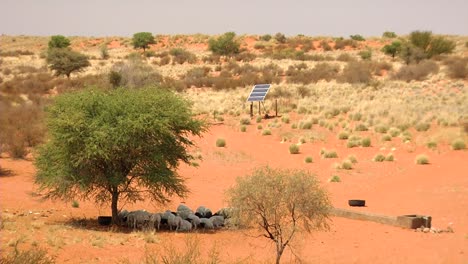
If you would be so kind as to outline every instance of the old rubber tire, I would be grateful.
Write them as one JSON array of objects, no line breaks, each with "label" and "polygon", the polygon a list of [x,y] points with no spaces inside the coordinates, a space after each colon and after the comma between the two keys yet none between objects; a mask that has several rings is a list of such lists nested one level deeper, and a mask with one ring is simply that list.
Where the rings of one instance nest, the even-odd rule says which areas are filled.
[{"label": "old rubber tire", "polygon": [[98,219],[98,223],[101,225],[106,226],[110,225],[112,221],[112,217],[110,216],[99,216]]},{"label": "old rubber tire", "polygon": [[349,206],[356,206],[360,207],[365,206],[365,200],[349,200],[348,202]]}]

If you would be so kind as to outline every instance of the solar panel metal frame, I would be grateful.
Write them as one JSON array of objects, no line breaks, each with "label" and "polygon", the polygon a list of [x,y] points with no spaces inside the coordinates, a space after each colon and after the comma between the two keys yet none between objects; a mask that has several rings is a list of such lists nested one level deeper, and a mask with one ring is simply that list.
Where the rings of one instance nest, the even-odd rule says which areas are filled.
[{"label": "solar panel metal frame", "polygon": [[267,94],[271,86],[271,84],[258,84],[254,85],[248,98],[247,97],[247,102],[251,102],[264,101]]}]

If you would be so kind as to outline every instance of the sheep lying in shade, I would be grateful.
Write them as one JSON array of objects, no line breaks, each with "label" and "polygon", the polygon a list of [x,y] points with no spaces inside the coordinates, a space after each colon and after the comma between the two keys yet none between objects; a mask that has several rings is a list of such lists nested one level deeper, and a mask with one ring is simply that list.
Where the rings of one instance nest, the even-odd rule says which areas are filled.
[{"label": "sheep lying in shade", "polygon": [[211,220],[207,218],[200,218],[200,226],[204,228],[205,229],[214,229],[214,226],[212,220]]}]

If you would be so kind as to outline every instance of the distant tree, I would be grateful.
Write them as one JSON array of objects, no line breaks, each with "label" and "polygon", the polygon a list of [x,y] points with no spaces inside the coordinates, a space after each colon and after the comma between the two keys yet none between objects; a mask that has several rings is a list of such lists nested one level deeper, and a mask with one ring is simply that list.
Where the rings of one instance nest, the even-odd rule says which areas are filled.
[{"label": "distant tree", "polygon": [[436,37],[432,39],[430,44],[427,50],[427,54],[429,58],[430,58],[436,55],[445,54],[451,53],[455,48],[456,46],[455,42],[446,39],[442,37]]},{"label": "distant tree", "polygon": [[354,35],[350,35],[350,37],[352,40],[359,41],[365,41],[365,38],[362,36],[358,34]]},{"label": "distant tree", "polygon": [[260,38],[260,40],[265,41],[270,41],[272,38],[273,37],[269,34],[264,34],[266,35],[262,35]]},{"label": "distant tree", "polygon": [[419,48],[423,51],[426,51],[428,48],[431,42],[432,38],[432,32],[430,31],[414,31],[410,33],[409,39],[412,45],[413,45],[418,48]]},{"label": "distant tree", "polygon": [[156,44],[154,36],[149,32],[140,32],[134,34],[132,40],[133,47],[136,49],[140,48],[144,49],[143,50],[144,53],[148,47],[149,48],[150,43],[151,44]]},{"label": "distant tree", "polygon": [[48,50],[47,54],[46,61],[50,69],[54,71],[56,76],[65,75],[69,79],[72,72],[78,72],[82,70],[86,67],[91,66],[86,56],[78,52],[76,52],[66,48],[54,48]]},{"label": "distant tree", "polygon": [[277,32],[279,33],[276,33],[274,37],[277,42],[280,43],[286,43],[287,39],[285,35],[283,33]]},{"label": "distant tree", "polygon": [[236,35],[234,32],[229,32],[225,33],[216,39],[212,37],[209,41],[209,50],[213,52],[214,54],[221,55],[231,56],[236,54],[239,53],[240,45],[235,39]]},{"label": "distant tree", "polygon": [[382,37],[387,38],[396,38],[397,36],[398,35],[394,32],[386,31],[382,34]]},{"label": "distant tree", "polygon": [[55,36],[51,36],[51,38],[48,43],[48,47],[49,49],[62,48],[66,48],[70,46],[70,40],[62,35],[53,35]]},{"label": "distant tree", "polygon": [[383,52],[388,55],[392,57],[393,59],[401,50],[401,42],[397,41],[394,41],[390,44],[386,45],[382,48],[382,52]]},{"label": "distant tree", "polygon": [[320,185],[316,177],[305,171],[277,169],[265,167],[256,170],[249,176],[238,178],[235,186],[228,191],[228,200],[230,205],[234,210],[234,219],[242,226],[250,226],[257,227],[262,231],[264,236],[274,242],[276,247],[276,263],[279,263],[285,249],[299,232],[309,232],[315,229],[324,229],[328,228],[327,222],[331,204],[326,192]]},{"label": "distant tree", "polygon": [[407,42],[403,42],[401,46],[400,51],[397,53],[400,58],[408,65],[413,62],[418,63],[423,60],[427,58],[427,56],[425,52],[420,48],[415,46],[411,43]]},{"label": "distant tree", "polygon": [[47,125],[50,137],[48,141],[38,149],[35,164],[37,169],[36,182],[49,198],[93,200],[97,203],[110,203],[113,223],[118,223],[118,201],[134,202],[149,199],[162,203],[168,202],[171,195],[184,196],[187,192],[187,188],[177,171],[180,161],[190,165],[192,158],[187,149],[194,144],[189,136],[194,135],[199,136],[205,129],[204,122],[194,118],[187,102],[168,90],[159,88],[127,89],[122,88],[105,91],[97,89],[59,95],[48,109]]}]

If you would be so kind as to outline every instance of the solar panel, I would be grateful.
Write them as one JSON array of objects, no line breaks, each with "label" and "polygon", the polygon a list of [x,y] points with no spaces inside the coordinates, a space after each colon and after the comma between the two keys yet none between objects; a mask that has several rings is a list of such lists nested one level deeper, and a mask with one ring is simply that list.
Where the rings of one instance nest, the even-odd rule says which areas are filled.
[{"label": "solar panel", "polygon": [[271,84],[258,84],[254,86],[247,100],[249,102],[264,101],[265,98],[271,86]]}]

